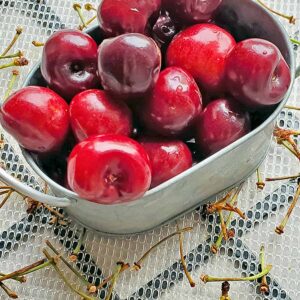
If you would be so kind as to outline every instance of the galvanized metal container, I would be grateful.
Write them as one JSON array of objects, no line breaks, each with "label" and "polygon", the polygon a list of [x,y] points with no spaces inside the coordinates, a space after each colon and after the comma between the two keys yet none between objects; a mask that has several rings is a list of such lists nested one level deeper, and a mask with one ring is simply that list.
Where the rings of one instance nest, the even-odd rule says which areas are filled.
[{"label": "galvanized metal container", "polygon": [[[285,104],[290,94],[295,77],[295,65],[293,49],[288,34],[276,19],[260,6],[251,0],[240,1],[236,0],[224,0],[217,15],[217,19],[223,26],[228,26],[237,38],[258,37],[269,40],[278,46],[290,67],[292,76],[292,83],[282,102],[270,112],[269,116],[262,124],[247,135],[176,177],[149,191],[140,199],[125,204],[103,205],[93,203],[80,198],[73,192],[59,185],[49,178],[38,166],[29,152],[23,150],[24,157],[37,174],[49,184],[55,196],[46,195],[30,188],[9,175],[0,167],[0,174],[1,180],[17,189],[25,195],[54,206],[65,207],[68,214],[77,221],[85,226],[106,234],[130,234],[148,230],[179,216],[184,213],[195,208],[204,201],[225,189],[236,184],[252,174],[262,161],[267,153],[271,139],[275,120]],[[42,80],[38,65],[30,74],[24,85],[40,85]],[[95,27],[87,32],[97,40],[99,29]]]}]

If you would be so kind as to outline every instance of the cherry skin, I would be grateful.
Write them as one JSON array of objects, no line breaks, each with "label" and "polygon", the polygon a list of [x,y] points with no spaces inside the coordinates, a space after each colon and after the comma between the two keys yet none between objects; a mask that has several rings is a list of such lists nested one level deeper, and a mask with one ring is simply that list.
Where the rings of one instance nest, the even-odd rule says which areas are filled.
[{"label": "cherry skin", "polygon": [[2,105],[0,115],[0,120],[3,127],[6,131],[14,137],[21,146],[28,150],[40,153],[46,153],[56,151],[62,144],[68,134],[69,126],[69,109],[67,103],[58,94],[47,88],[34,86],[30,86],[21,89],[10,96]]},{"label": "cherry skin", "polygon": [[144,34],[150,17],[156,12],[160,9],[161,4],[161,0],[103,0],[99,6],[98,11],[98,18],[100,26],[106,34],[108,36],[117,36],[121,34],[128,33],[139,33]]},{"label": "cherry skin", "polygon": [[226,68],[226,83],[228,90],[238,101],[252,109],[258,108],[262,106],[273,105],[281,101],[289,88],[291,81],[291,77],[290,70],[280,51],[275,45],[268,41],[260,39],[248,39],[238,43],[228,57]]},{"label": "cherry skin", "polygon": [[87,89],[91,89],[97,87],[99,84],[99,79],[97,75],[97,44],[90,36],[78,30],[73,30],[68,29],[64,30],[61,30],[53,34],[47,41],[43,50],[41,69],[42,74],[49,87],[55,91],[68,101],[69,101],[78,93]]},{"label": "cherry skin", "polygon": [[118,98],[130,100],[145,96],[153,87],[158,78],[161,66],[161,54],[159,49],[154,40],[138,33],[119,35],[118,37],[104,40],[100,46],[98,52],[98,66],[99,72],[104,89]]},{"label": "cherry skin", "polygon": [[173,40],[167,50],[167,65],[181,67],[191,74],[203,90],[214,93],[217,93],[223,90],[223,81],[225,70],[225,63],[228,55],[235,45],[236,44],[234,38],[225,30],[213,24],[199,24],[190,27],[178,34]]},{"label": "cherry skin", "polygon": [[141,107],[140,114],[142,122],[147,129],[155,132],[160,135],[169,136],[180,136],[185,134],[185,132],[189,130],[195,120],[199,115],[202,109],[202,98],[198,86],[192,77],[182,69],[177,67],[171,67],[162,71],[150,97],[145,102]]},{"label": "cherry skin", "polygon": [[68,181],[70,188],[83,198],[101,204],[113,204],[131,201],[140,197],[149,189],[151,182],[151,169],[148,156],[143,147],[135,141],[125,136],[117,135],[100,135],[91,137],[80,143],[74,148],[69,157],[67,171]]},{"label": "cherry skin", "polygon": [[154,138],[143,138],[139,141],[146,151],[149,157],[152,169],[152,178],[151,187],[153,188],[170,179],[190,168],[192,165],[192,156],[191,152],[187,146],[182,141],[176,140],[170,140]]},{"label": "cherry skin", "polygon": [[196,142],[204,155],[211,155],[227,146],[251,131],[251,126],[249,113],[243,110],[239,103],[233,100],[225,99],[217,99],[207,105],[201,114],[196,124]]},{"label": "cherry skin", "polygon": [[87,90],[76,95],[70,103],[70,119],[73,132],[78,141],[82,141],[88,137],[95,135],[106,134],[117,134],[130,136],[132,132],[132,117],[131,112],[124,102],[117,102],[109,96],[103,91],[99,90]]},{"label": "cherry skin", "polygon": [[177,1],[171,0],[162,0],[163,4],[163,8],[167,9],[170,13],[177,21],[182,22],[186,24],[193,24],[206,22],[210,20],[213,14],[220,5],[223,0],[175,0]]}]

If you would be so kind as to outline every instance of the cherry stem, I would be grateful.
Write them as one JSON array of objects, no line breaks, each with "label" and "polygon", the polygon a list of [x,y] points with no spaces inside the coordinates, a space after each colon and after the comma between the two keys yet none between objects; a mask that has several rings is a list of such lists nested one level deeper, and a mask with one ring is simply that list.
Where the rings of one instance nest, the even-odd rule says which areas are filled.
[{"label": "cherry stem", "polygon": [[280,225],[276,227],[275,232],[280,235],[284,233],[284,229],[288,221],[291,214],[292,214],[293,210],[295,207],[299,198],[300,194],[300,183],[298,183],[298,186],[292,202],[284,218],[280,224]]},{"label": "cherry stem", "polygon": [[17,70],[13,70],[12,72],[12,76],[8,85],[8,87],[6,91],[4,96],[4,100],[6,100],[10,95],[15,84],[17,79],[19,76],[19,71]]},{"label": "cherry stem", "polygon": [[0,65],[0,69],[6,69],[4,68],[14,67],[18,66],[19,67],[28,65],[29,61],[24,57],[19,57],[21,58],[17,58],[12,61],[11,62],[6,64]]},{"label": "cherry stem", "polygon": [[258,189],[263,190],[265,186],[265,184],[261,177],[261,175],[258,167],[256,171],[257,177],[257,182],[256,184]]},{"label": "cherry stem", "polygon": [[73,262],[77,260],[77,257],[80,251],[81,247],[83,243],[84,237],[85,239],[86,231],[88,231],[84,227],[80,235],[77,246],[76,247],[72,253],[70,257],[71,261]]},{"label": "cherry stem", "polygon": [[[26,281],[26,277],[24,276],[16,276],[10,279],[20,282],[21,283],[27,282]],[[0,276],[5,276],[6,274],[0,272]]]},{"label": "cherry stem", "polygon": [[[86,22],[86,26],[90,25],[97,17],[96,15],[94,16]],[[83,26],[85,25],[79,25],[78,29],[82,31],[85,27]]]},{"label": "cherry stem", "polygon": [[87,11],[91,11],[92,10],[97,12],[97,9],[90,3],[86,3],[84,6],[84,7]]},{"label": "cherry stem", "polygon": [[300,41],[296,40],[297,39],[290,38],[291,42],[297,45],[300,45]]},{"label": "cherry stem", "polygon": [[[212,245],[211,250],[215,255],[218,251],[219,247],[220,247],[224,236],[222,231],[219,236],[215,244]],[[230,204],[233,205],[237,205],[237,200],[242,188],[244,183],[241,183],[234,194],[231,200],[230,199]],[[235,212],[231,211],[228,216],[227,220],[226,221],[226,228],[228,228],[230,224],[233,217],[234,213]]]},{"label": "cherry stem", "polygon": [[232,191],[230,191],[230,192],[226,194],[227,195],[216,202],[212,204],[209,204],[207,208],[207,213],[210,214],[223,209],[227,200],[231,197],[232,193]]},{"label": "cherry stem", "polygon": [[9,287],[2,282],[0,282],[0,286],[4,292],[8,295],[9,298],[16,299],[18,298],[18,294],[17,296],[16,292],[12,291]]},{"label": "cherry stem", "polygon": [[200,279],[205,283],[211,282],[230,281],[253,281],[258,279],[268,274],[272,268],[272,265],[266,265],[265,269],[261,270],[263,271],[255,275],[247,277],[243,277],[237,278],[233,277],[225,278],[212,277],[208,275],[201,275]]},{"label": "cherry stem", "polygon": [[[184,272],[188,280],[190,285],[192,288],[196,286],[196,285],[187,268],[186,262],[184,257],[183,248],[183,239],[184,237],[182,231],[179,235],[179,245],[180,255],[181,263],[183,267]],[[177,231],[179,232],[180,230],[177,224]]]},{"label": "cherry stem", "polygon": [[19,276],[22,276],[33,272],[34,271],[39,270],[36,268],[42,268],[49,264],[49,262],[47,260],[43,259],[32,264],[22,268],[18,270],[0,277],[0,282],[1,282],[8,279],[15,278]]},{"label": "cherry stem", "polygon": [[296,179],[300,177],[300,172],[299,174],[290,176],[286,176],[273,178],[266,178],[265,181],[269,182],[276,181],[285,180],[292,179]]},{"label": "cherry stem", "polygon": [[45,43],[34,40],[33,42],[32,40],[32,45],[34,45],[36,47],[42,47],[46,44]]},{"label": "cherry stem", "polygon": [[220,298],[220,300],[230,300],[231,298],[229,296],[230,285],[228,281],[224,281],[222,284],[222,289],[221,287],[222,294]]},{"label": "cherry stem", "polygon": [[284,107],[284,108],[294,110],[300,110],[300,107],[293,106],[287,105],[285,106]]},{"label": "cherry stem", "polygon": [[2,57],[6,55],[11,49],[14,45],[23,31],[23,28],[21,27],[17,27],[16,30],[16,32],[11,42],[10,43],[0,56]]},{"label": "cherry stem", "polygon": [[0,56],[0,59],[5,59],[18,57],[22,57],[24,55],[22,51],[20,49],[19,51],[13,54],[2,56]]},{"label": "cherry stem", "polygon": [[112,278],[109,290],[107,295],[105,299],[106,300],[110,300],[112,295],[113,290],[116,284],[118,278],[122,269],[122,267],[124,263],[120,262],[118,262],[116,268],[116,269],[112,277]]},{"label": "cherry stem", "polygon": [[[263,245],[262,244],[260,251],[259,259],[261,268],[263,271],[266,267],[265,262],[265,249]],[[260,290],[262,293],[266,293],[269,292],[269,286],[267,282],[266,276],[265,274],[262,278],[260,286]]]},{"label": "cherry stem", "polygon": [[10,197],[13,192],[13,190],[9,190],[7,193],[7,194],[0,204],[0,209],[4,206]]},{"label": "cherry stem", "polygon": [[51,264],[57,273],[62,279],[67,286],[77,294],[86,300],[96,300],[96,298],[90,296],[75,288],[68,280],[58,266],[56,262],[56,259],[50,256],[50,255],[46,249],[43,249],[43,253],[48,260]]},{"label": "cherry stem", "polygon": [[139,271],[141,268],[141,263],[147,258],[150,253],[160,245],[171,238],[184,232],[187,232],[193,230],[193,227],[186,227],[169,235],[161,240],[150,248],[137,262],[134,262],[134,266],[132,268],[137,271]]},{"label": "cherry stem", "polygon": [[269,7],[264,3],[260,0],[257,0],[257,2],[263,6],[265,8],[271,12],[275,14],[288,20],[290,24],[295,24],[296,20],[296,19],[294,16],[290,16],[286,15],[274,10],[273,9]]},{"label": "cherry stem", "polygon": [[[62,256],[60,256],[60,260],[78,277],[80,279],[82,283],[88,287],[91,285],[82,274],[79,273],[66,259]],[[46,244],[56,255],[60,255],[57,249],[53,246],[49,240],[46,240]]]},{"label": "cherry stem", "polygon": [[218,210],[218,212],[220,219],[221,227],[223,236],[225,240],[228,240],[227,229],[224,218],[222,211],[223,210]]},{"label": "cherry stem", "polygon": [[83,15],[81,5],[77,3],[75,3],[74,5],[73,3],[73,8],[78,14],[83,26],[83,28],[87,28],[87,25]]}]

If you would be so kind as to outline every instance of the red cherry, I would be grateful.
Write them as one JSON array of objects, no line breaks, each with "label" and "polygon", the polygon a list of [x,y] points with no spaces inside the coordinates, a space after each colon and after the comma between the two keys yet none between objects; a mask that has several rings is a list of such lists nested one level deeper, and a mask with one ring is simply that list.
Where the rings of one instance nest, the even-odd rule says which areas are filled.
[{"label": "red cherry", "polygon": [[257,108],[266,105],[273,105],[281,101],[286,93],[291,82],[291,76],[289,68],[278,48],[273,44],[268,41],[260,39],[248,39],[238,43],[229,56],[227,60],[226,71],[226,84],[229,92],[241,103],[251,108]]},{"label": "red cherry", "polygon": [[152,169],[152,179],[151,188],[155,187],[179,174],[188,169],[192,166],[192,155],[189,149],[183,142],[176,140],[168,140],[153,138],[143,138],[140,142],[145,149],[149,157]]},{"label": "red cherry", "polygon": [[132,117],[131,112],[124,102],[117,102],[107,95],[104,91],[96,90],[87,90],[75,96],[70,104],[70,120],[73,131],[78,141],[82,141],[88,137],[95,135],[106,134],[117,134],[130,136],[132,132]]},{"label": "red cherry", "polygon": [[140,112],[142,120],[147,129],[154,131],[159,134],[167,136],[182,135],[189,129],[202,110],[202,99],[201,94],[197,85],[193,78],[181,68],[171,67],[162,71],[159,76],[158,80],[150,97],[143,106],[141,106]]},{"label": "red cherry", "polygon": [[146,29],[147,24],[150,17],[157,11],[158,11],[161,5],[161,0],[103,0],[99,6],[98,11],[98,18],[100,26],[103,30],[108,36],[117,36],[121,34],[128,33],[139,33],[144,34]]},{"label": "red cherry", "polygon": [[75,95],[84,90],[94,88],[99,85],[99,79],[97,75],[97,44],[89,35],[77,30],[61,30],[53,34],[47,41],[44,47],[41,66],[41,71],[43,76],[49,87],[55,91],[67,100],[71,100]]},{"label": "red cherry", "polygon": [[196,141],[201,151],[206,155],[210,155],[226,147],[246,134],[250,132],[251,128],[249,113],[243,110],[239,103],[233,100],[225,99],[217,99],[208,104],[201,114],[196,123]]},{"label": "red cherry", "polygon": [[61,97],[51,90],[43,87],[29,86],[18,91],[11,95],[4,103],[1,108],[0,119],[1,123],[5,130],[11,134],[16,139],[20,145],[28,150],[41,153],[56,151],[62,144],[68,133],[69,127],[69,116],[68,105]]},{"label": "red cherry", "polygon": [[130,201],[140,197],[148,190],[151,182],[151,170],[148,156],[142,146],[133,140],[127,137],[119,135],[102,135],[88,138],[76,146],[69,157],[67,170],[69,186],[82,198],[95,202],[103,204],[112,204]]},{"label": "red cherry", "polygon": [[234,38],[225,30],[213,24],[199,24],[190,27],[178,34],[171,43],[167,51],[167,65],[181,67],[190,73],[201,87],[202,88],[207,91],[215,93],[219,92],[223,90],[223,79],[225,71],[225,63],[228,55],[235,45],[236,44]]}]

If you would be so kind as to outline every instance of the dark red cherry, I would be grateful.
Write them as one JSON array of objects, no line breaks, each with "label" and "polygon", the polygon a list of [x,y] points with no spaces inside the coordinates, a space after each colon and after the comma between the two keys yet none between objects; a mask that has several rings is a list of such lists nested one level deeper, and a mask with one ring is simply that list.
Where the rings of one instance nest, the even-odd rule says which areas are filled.
[{"label": "dark red cherry", "polygon": [[138,33],[133,33],[129,34],[125,34],[114,38],[104,40],[100,46],[98,52],[98,60],[99,72],[104,89],[118,98],[126,99],[130,101],[144,96],[151,91],[158,78],[161,66],[161,54],[159,49],[154,40]]},{"label": "dark red cherry", "polygon": [[178,140],[170,140],[154,138],[143,138],[139,141],[146,151],[149,157],[152,169],[152,179],[151,188],[155,187],[168,180],[172,178],[186,170],[192,166],[192,155],[188,147],[182,142]]},{"label": "dark red cherry", "polygon": [[131,112],[124,102],[118,102],[113,99],[103,91],[99,90],[87,90],[75,96],[70,104],[70,120],[73,131],[78,141],[82,141],[88,137],[95,135],[106,134],[117,134],[130,136],[132,132],[132,117]]},{"label": "dark red cherry", "polygon": [[226,147],[246,134],[250,132],[251,128],[249,113],[243,110],[240,104],[234,100],[224,99],[218,99],[209,103],[204,109],[196,123],[196,141],[202,153],[208,156]]},{"label": "dark red cherry", "polygon": [[69,186],[82,198],[98,203],[105,204],[112,204],[130,201],[140,197],[149,189],[151,181],[151,169],[148,156],[143,147],[135,141],[127,137],[119,135],[102,135],[88,138],[76,146],[69,157],[67,173]]},{"label": "dark red cherry", "polygon": [[225,63],[228,55],[235,45],[236,44],[234,38],[225,30],[213,24],[198,24],[184,30],[175,36],[167,51],[167,66],[177,66],[183,68],[191,74],[203,90],[216,94],[224,90],[223,82],[225,71]]},{"label": "dark red cherry", "polygon": [[289,88],[291,81],[291,77],[290,70],[280,51],[275,45],[268,41],[260,39],[248,39],[238,43],[228,57],[226,67],[226,84],[228,92],[232,94],[238,101],[252,109],[258,108],[262,106],[273,105],[281,101]]},{"label": "dark red cherry", "polygon": [[151,95],[141,107],[139,111],[142,122],[148,130],[153,131],[159,135],[170,136],[180,136],[185,134],[191,127],[196,118],[198,117],[202,109],[202,99],[201,94],[197,85],[193,78],[181,68],[171,67],[162,71]]},{"label": "dark red cherry", "polygon": [[67,103],[57,94],[48,88],[33,86],[28,86],[14,93],[5,101],[1,107],[0,120],[4,129],[14,137],[21,146],[28,150],[40,153],[46,153],[55,151],[60,148],[68,133],[69,127],[69,109]]},{"label": "dark red cherry", "polygon": [[44,46],[42,58],[41,69],[42,74],[49,87],[58,93],[65,99],[69,101],[78,93],[87,89],[91,89],[99,86],[99,79],[97,75],[97,44],[90,36],[78,30],[67,29],[58,31],[49,38]]}]

